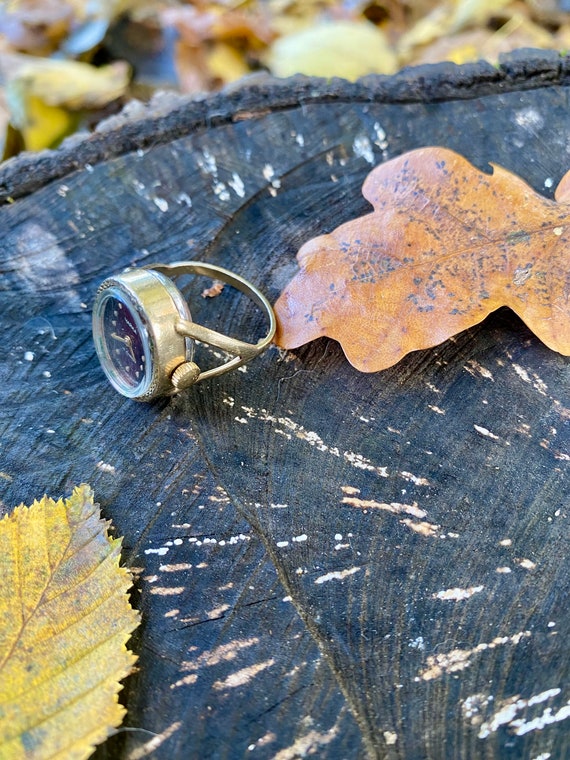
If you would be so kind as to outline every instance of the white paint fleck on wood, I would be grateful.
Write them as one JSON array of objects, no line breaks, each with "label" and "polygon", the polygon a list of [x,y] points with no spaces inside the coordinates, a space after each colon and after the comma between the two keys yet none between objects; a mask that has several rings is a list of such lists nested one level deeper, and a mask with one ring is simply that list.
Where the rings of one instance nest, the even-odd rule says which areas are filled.
[{"label": "white paint fleck on wood", "polygon": [[160,556],[164,556],[169,551],[169,547],[164,546],[164,547],[157,548],[153,548],[145,549],[144,552],[146,554],[156,554]]},{"label": "white paint fleck on wood", "polygon": [[218,181],[212,187],[214,194],[223,202],[229,201],[231,197],[226,185],[224,182]]},{"label": "white paint fleck on wood", "polygon": [[207,174],[214,176],[217,176],[217,165],[216,158],[206,149],[204,149],[201,156],[197,156],[197,162],[200,169]]},{"label": "white paint fleck on wood", "polygon": [[429,681],[440,677],[447,672],[455,672],[463,670],[471,665],[473,656],[485,651],[509,644],[516,645],[523,639],[531,636],[531,631],[525,630],[509,636],[497,637],[489,642],[483,642],[470,649],[461,649],[457,648],[446,653],[442,652],[427,657],[427,666],[420,674],[417,680],[424,680]]},{"label": "white paint fleck on wood", "polygon": [[152,196],[152,200],[159,210],[164,213],[169,210],[169,206],[168,201],[164,198],[157,196]]},{"label": "white paint fleck on wood", "polygon": [[474,423],[474,428],[477,432],[485,437],[487,437],[494,440],[499,440],[499,436],[498,436],[490,431],[486,428],[482,426],[475,424]]},{"label": "white paint fleck on wood", "polygon": [[[365,512],[369,509],[374,510],[380,510],[398,515],[403,514],[411,515],[414,519],[407,517],[400,520],[400,522],[408,527],[412,530],[426,537],[432,537],[437,536],[441,526],[419,519],[427,516],[426,511],[418,507],[417,503],[407,504],[396,502],[385,503],[370,499],[362,499],[356,496],[351,496],[345,495],[342,500],[342,503],[348,504]],[[346,487],[343,487],[342,491],[346,493]],[[355,493],[359,493],[358,488]]]},{"label": "white paint fleck on wood", "polygon": [[481,693],[476,693],[466,698],[461,704],[461,707],[464,719],[468,720],[473,725],[480,725],[483,720],[482,714],[487,708],[489,703],[493,702],[494,698],[492,695],[488,695]]},{"label": "white paint fleck on wood", "polygon": [[354,153],[357,157],[362,158],[369,164],[374,164],[374,154],[372,144],[366,135],[357,135],[354,140],[352,148]]},{"label": "white paint fleck on wood", "polygon": [[102,460],[97,463],[96,467],[101,471],[110,474],[116,474],[116,467]]},{"label": "white paint fleck on wood", "polygon": [[379,122],[375,122],[373,127],[375,135],[374,143],[382,150],[384,155],[388,147],[388,143],[387,134],[385,130]]},{"label": "white paint fleck on wood", "polygon": [[170,685],[171,689],[177,688],[181,686],[188,685],[192,685],[197,682],[198,678],[198,673],[191,673],[178,680],[174,683]]},{"label": "white paint fleck on wood", "polygon": [[230,605],[226,603],[218,606],[209,610],[205,612],[205,615],[208,620],[216,620],[222,618],[226,612],[230,609]]},{"label": "white paint fleck on wood", "polygon": [[281,180],[276,176],[274,167],[270,164],[265,164],[262,171],[263,176],[266,181],[270,183],[272,189],[275,190],[279,189],[281,186]]},{"label": "white paint fleck on wood", "polygon": [[460,601],[468,599],[475,594],[481,592],[484,588],[483,584],[466,588],[459,588],[459,587],[442,590],[436,593],[432,594],[432,598],[441,600]]},{"label": "white paint fleck on wood", "polygon": [[354,567],[339,571],[332,571],[316,578],[314,582],[315,584],[319,585],[332,580],[341,580],[358,572],[362,569],[358,566],[354,566]]},{"label": "white paint fleck on wood", "polygon": [[409,472],[405,471],[401,471],[400,474],[402,478],[418,486],[431,486],[430,482],[426,478],[417,476]]},{"label": "white paint fleck on wood", "polygon": [[519,378],[524,382],[531,385],[542,395],[547,395],[548,386],[546,384],[536,373],[532,373],[532,377],[526,369],[517,363],[512,363],[512,367]]},{"label": "white paint fleck on wood", "polygon": [[248,750],[252,751],[258,747],[263,747],[276,741],[277,736],[273,731],[268,731],[268,732],[258,739],[257,739],[255,743],[248,745]]},{"label": "white paint fleck on wood", "polygon": [[250,666],[229,675],[228,677],[222,680],[218,680],[213,683],[213,688],[218,691],[234,688],[248,684],[252,680],[260,673],[275,664],[275,658],[271,658],[267,660]]},{"label": "white paint fleck on wood", "polygon": [[396,514],[400,514],[404,513],[417,518],[423,518],[427,516],[427,512],[418,507],[417,503],[407,504],[396,502],[385,503],[370,499],[363,499],[353,496],[344,496],[342,502],[360,509],[365,509],[382,510]]},{"label": "white paint fleck on wood", "polygon": [[516,717],[519,712],[558,696],[561,692],[560,688],[556,687],[544,691],[527,699],[520,698],[519,694],[501,702],[490,719],[482,723],[478,736],[480,738],[486,738],[503,726],[506,726],[517,735],[523,735],[534,730],[542,730],[546,725],[570,718],[570,700],[553,714],[551,707],[545,709],[542,714],[528,721]]},{"label": "white paint fleck on wood", "polygon": [[293,744],[288,747],[282,749],[275,754],[272,760],[293,760],[310,756],[318,757],[319,748],[327,745],[335,738],[338,732],[336,725],[328,731],[323,733],[313,730],[302,736],[297,738]]},{"label": "white paint fleck on wood", "polygon": [[228,180],[228,185],[235,193],[238,197],[243,198],[245,197],[245,186],[243,181],[239,174],[233,171],[231,180]]},{"label": "white paint fleck on wood", "polygon": [[160,733],[154,736],[146,742],[136,747],[127,754],[127,760],[139,760],[152,754],[169,738],[182,727],[183,723],[179,721],[175,721]]},{"label": "white paint fleck on wood", "polygon": [[180,205],[185,204],[188,208],[192,208],[192,204],[191,197],[185,192],[179,192],[175,197],[175,201]]},{"label": "white paint fleck on wood", "polygon": [[201,669],[217,665],[220,663],[232,661],[236,658],[241,650],[249,648],[259,643],[259,637],[251,637],[246,639],[237,639],[209,650],[205,651],[192,660],[183,661],[180,666],[182,672],[187,672],[188,674],[171,685],[172,689],[184,685],[195,683],[198,678],[198,673]]},{"label": "white paint fleck on wood", "polygon": [[[433,537],[437,536],[441,526],[424,521],[417,522],[409,518],[405,518],[399,521],[415,532],[427,537]],[[445,539],[445,536],[441,537]]]},{"label": "white paint fleck on wood", "polygon": [[477,374],[486,379],[488,379],[494,382],[494,377],[492,373],[489,369],[485,367],[475,360],[471,359],[464,366],[465,370],[474,376]]},{"label": "white paint fleck on wood", "polygon": [[192,568],[192,564],[185,562],[183,563],[163,564],[159,566],[159,571],[164,572],[174,572],[187,571]]},{"label": "white paint fleck on wood", "polygon": [[320,451],[327,453],[338,458],[342,458],[348,463],[357,468],[373,472],[380,477],[390,477],[386,467],[374,464],[359,453],[348,451],[341,452],[340,448],[327,444],[315,431],[310,431],[289,417],[276,416],[263,409],[257,410],[251,407],[241,406],[242,410],[248,418],[255,419],[272,424],[274,432],[284,436],[290,440],[295,438],[304,442]]},{"label": "white paint fleck on wood", "polygon": [[517,562],[520,566],[521,567],[528,570],[532,570],[536,568],[536,563],[531,560],[527,558],[523,558],[518,560],[517,561]]},{"label": "white paint fleck on wood", "polygon": [[525,382],[531,384],[531,379],[528,373],[524,368],[517,364],[513,362],[512,366],[519,378]]}]

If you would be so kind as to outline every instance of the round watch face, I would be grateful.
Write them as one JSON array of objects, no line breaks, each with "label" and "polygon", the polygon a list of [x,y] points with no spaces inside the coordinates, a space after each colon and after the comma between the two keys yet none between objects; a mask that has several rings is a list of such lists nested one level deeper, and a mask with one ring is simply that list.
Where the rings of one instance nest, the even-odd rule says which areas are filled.
[{"label": "round watch face", "polygon": [[144,324],[135,306],[119,287],[111,285],[101,293],[94,310],[94,333],[96,349],[103,369],[113,386],[122,394],[132,398],[143,396],[147,392],[152,380],[152,354],[148,329]]}]

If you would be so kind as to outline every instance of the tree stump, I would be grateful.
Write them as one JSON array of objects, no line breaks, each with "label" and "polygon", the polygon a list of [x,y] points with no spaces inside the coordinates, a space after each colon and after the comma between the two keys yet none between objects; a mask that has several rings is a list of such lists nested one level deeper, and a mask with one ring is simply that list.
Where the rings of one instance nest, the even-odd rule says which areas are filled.
[{"label": "tree stump", "polygon": [[[138,672],[125,682],[126,724],[96,752],[98,758],[344,758],[565,758],[570,753],[568,690],[568,535],[570,387],[569,360],[543,347],[514,314],[505,309],[437,348],[414,353],[389,370],[368,376],[351,369],[337,344],[324,338],[290,354],[272,348],[246,368],[155,403],[141,404],[121,398],[105,381],[91,341],[90,308],[99,281],[127,266],[198,258],[235,270],[255,283],[274,301],[296,269],[295,255],[302,242],[368,210],[359,188],[372,166],[413,148],[435,144],[455,149],[484,171],[492,161],[516,173],[548,197],[570,165],[569,60],[553,53],[525,51],[505,59],[500,67],[441,64],[351,83],[300,78],[260,81],[201,100],[171,102],[110,122],[105,129],[51,152],[19,158],[0,168],[2,376],[1,437],[2,511],[46,493],[56,497],[87,481],[125,543],[124,558],[139,574],[132,596],[144,619],[131,644],[140,656]],[[230,287],[211,300],[199,297],[206,284],[198,278],[184,285],[195,320],[243,338],[263,324],[263,317]]]}]

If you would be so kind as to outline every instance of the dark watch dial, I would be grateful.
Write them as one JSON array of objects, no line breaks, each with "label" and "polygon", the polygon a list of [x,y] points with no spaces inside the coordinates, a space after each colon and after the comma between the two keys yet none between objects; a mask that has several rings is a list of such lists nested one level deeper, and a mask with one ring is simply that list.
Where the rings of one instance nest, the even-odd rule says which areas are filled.
[{"label": "dark watch dial", "polygon": [[111,287],[104,291],[97,305],[97,317],[96,346],[103,369],[114,386],[122,393],[129,396],[137,396],[146,391],[150,382],[152,368],[148,332],[135,308],[118,288]]},{"label": "dark watch dial", "polygon": [[125,303],[115,297],[111,297],[106,300],[103,318],[103,336],[108,348],[109,356],[117,372],[125,383],[133,387],[138,386],[145,373],[145,356],[143,342],[133,314]]}]

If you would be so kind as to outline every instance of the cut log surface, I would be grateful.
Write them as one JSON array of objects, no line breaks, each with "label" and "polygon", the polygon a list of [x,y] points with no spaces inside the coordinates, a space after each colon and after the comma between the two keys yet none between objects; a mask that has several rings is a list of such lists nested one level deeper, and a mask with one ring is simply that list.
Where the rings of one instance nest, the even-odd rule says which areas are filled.
[{"label": "cut log surface", "polygon": [[[288,354],[273,347],[242,370],[196,386],[175,398],[144,405],[124,399],[108,385],[95,357],[89,313],[98,282],[130,265],[203,258],[248,277],[274,301],[296,270],[295,254],[303,242],[367,211],[360,189],[371,167],[413,148],[435,144],[455,149],[484,171],[492,161],[518,174],[548,198],[570,165],[569,60],[526,50],[495,68],[486,65],[425,67],[353,84],[306,79],[259,82],[198,101],[179,101],[111,122],[106,129],[50,153],[21,157],[1,168],[0,317],[2,327],[0,492],[2,513],[41,494],[68,495],[74,485],[88,481],[125,544],[124,561],[138,570],[133,599],[144,619],[131,644],[140,656],[138,672],[125,683],[126,725],[97,751],[98,758],[340,758],[566,759],[570,754],[568,513],[570,490],[570,361],[544,347],[507,309],[437,348],[412,354],[391,369],[367,376],[351,368],[336,343],[325,338]],[[196,278],[183,283],[196,321],[245,339],[263,329],[263,315],[229,286],[213,299],[199,296],[209,282]]]}]

